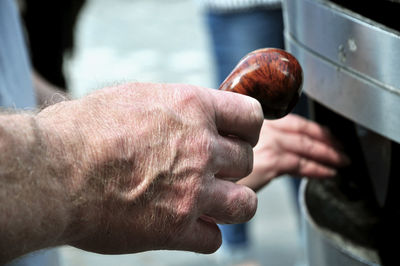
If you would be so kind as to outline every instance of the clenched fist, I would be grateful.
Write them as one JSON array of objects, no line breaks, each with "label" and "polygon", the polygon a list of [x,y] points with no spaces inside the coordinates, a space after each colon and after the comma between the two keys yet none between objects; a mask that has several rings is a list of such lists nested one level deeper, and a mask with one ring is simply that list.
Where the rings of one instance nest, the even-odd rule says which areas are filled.
[{"label": "clenched fist", "polygon": [[[173,84],[169,85],[133,83],[104,89],[78,100],[61,102],[43,110],[36,115],[6,115],[0,117],[0,135],[10,139],[0,143],[10,153],[0,157],[0,165],[13,169],[17,169],[7,158],[19,156],[18,168],[13,182],[3,178],[1,189],[7,190],[9,197],[1,197],[1,210],[11,214],[4,221],[0,218],[2,229],[8,226],[0,241],[1,258],[8,259],[39,248],[63,244],[70,244],[83,249],[103,253],[129,253],[155,249],[175,249],[209,253],[214,251],[221,245],[221,237],[216,222],[237,223],[248,221],[256,211],[257,201],[255,193],[251,189],[234,183],[251,172],[253,164],[253,147],[257,142],[263,119],[261,106],[255,99],[237,94],[186,85]],[[12,183],[20,179],[21,186],[17,189]]]}]

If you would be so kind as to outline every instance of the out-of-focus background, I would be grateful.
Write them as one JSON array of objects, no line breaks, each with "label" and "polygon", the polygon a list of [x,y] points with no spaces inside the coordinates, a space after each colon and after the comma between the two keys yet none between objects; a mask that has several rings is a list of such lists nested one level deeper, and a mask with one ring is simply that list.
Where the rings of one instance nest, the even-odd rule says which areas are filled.
[{"label": "out-of-focus background", "polygon": [[170,82],[190,83],[212,88],[214,83],[212,69],[211,56],[208,51],[207,35],[203,26],[201,15],[193,0],[173,0],[169,1],[155,0],[117,0],[113,1],[101,0],[88,0],[82,11],[77,27],[75,54],[73,58],[66,66],[66,71],[70,74],[69,85],[74,95],[80,96],[100,87],[118,82],[135,81]]},{"label": "out-of-focus background", "polygon": [[[102,87],[125,82],[136,81],[189,83],[206,87],[217,87],[214,81],[213,63],[209,47],[208,38],[201,11],[192,0],[172,0],[168,1],[158,0],[88,0],[80,15],[76,33],[75,51],[73,57],[67,60],[64,68],[67,75],[67,81],[70,90],[76,98]],[[261,265],[281,266],[294,265],[300,256],[300,248],[298,232],[299,225],[293,195],[287,179],[282,178],[273,182],[259,193],[259,207],[256,215],[250,225],[251,255]],[[62,266],[145,265],[151,266],[208,265],[221,265],[218,259],[218,254],[206,255],[175,251],[153,251],[130,255],[107,256],[86,252],[70,247],[62,247],[60,251]]]}]

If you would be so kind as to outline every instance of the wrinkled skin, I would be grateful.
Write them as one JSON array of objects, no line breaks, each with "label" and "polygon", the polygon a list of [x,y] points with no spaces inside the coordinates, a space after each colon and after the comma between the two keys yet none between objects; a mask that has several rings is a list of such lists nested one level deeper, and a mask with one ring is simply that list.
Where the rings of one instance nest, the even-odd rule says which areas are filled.
[{"label": "wrinkled skin", "polygon": [[69,203],[71,217],[67,227],[60,238],[60,243],[67,243],[86,250],[104,253],[129,253],[155,249],[170,249],[189,250],[204,253],[214,252],[221,245],[221,237],[216,222],[237,223],[248,221],[255,214],[257,203],[256,195],[250,188],[233,183],[251,172],[253,163],[252,147],[256,144],[263,119],[260,104],[251,98],[237,94],[177,84],[166,85],[133,83],[101,90],[79,100],[63,102],[44,109],[37,116],[38,125],[44,132],[50,157],[58,161],[52,167],[62,180]]}]

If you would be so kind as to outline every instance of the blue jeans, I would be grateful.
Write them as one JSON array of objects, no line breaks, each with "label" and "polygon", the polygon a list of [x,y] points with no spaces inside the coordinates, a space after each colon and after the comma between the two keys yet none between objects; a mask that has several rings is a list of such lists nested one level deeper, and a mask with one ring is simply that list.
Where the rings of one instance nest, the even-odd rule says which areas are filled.
[{"label": "blue jeans", "polygon": [[16,259],[15,260],[11,262],[6,264],[5,266],[56,266],[60,265],[59,257],[57,248],[53,248],[51,249],[41,250],[33,252]]},{"label": "blue jeans", "polygon": [[[250,10],[243,12],[221,13],[208,12],[206,17],[211,39],[214,56],[216,62],[217,80],[219,84],[225,79],[243,56],[256,49],[267,47],[284,48],[282,9],[260,9]],[[236,224],[234,225],[221,225],[220,228],[222,232],[223,242],[225,247],[246,246],[248,242],[247,224]]]},{"label": "blue jeans", "polygon": [[270,10],[266,9],[258,9],[244,12],[224,13],[215,13],[209,12],[207,15],[207,22],[211,38],[213,52],[216,62],[218,77],[218,82],[221,83],[244,55],[256,49],[267,47],[283,48],[283,22],[281,9]]}]

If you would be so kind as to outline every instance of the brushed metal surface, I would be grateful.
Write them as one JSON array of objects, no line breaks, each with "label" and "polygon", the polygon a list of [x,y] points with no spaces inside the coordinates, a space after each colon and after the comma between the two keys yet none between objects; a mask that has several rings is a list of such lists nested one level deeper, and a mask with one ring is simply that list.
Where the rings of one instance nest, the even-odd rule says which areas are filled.
[{"label": "brushed metal surface", "polygon": [[400,38],[398,33],[329,2],[324,0],[284,0],[285,16],[285,38],[287,49],[297,57],[304,69],[304,90],[310,97],[331,109],[355,122],[396,142],[400,143]]},{"label": "brushed metal surface", "polygon": [[287,0],[286,10],[287,14],[291,19],[285,21],[286,31],[289,33],[300,43],[329,60],[341,66],[358,73],[366,78],[381,84],[389,90],[400,93],[400,77],[399,73],[400,63],[400,36],[398,32],[384,26],[341,7],[329,1],[323,0]]}]

